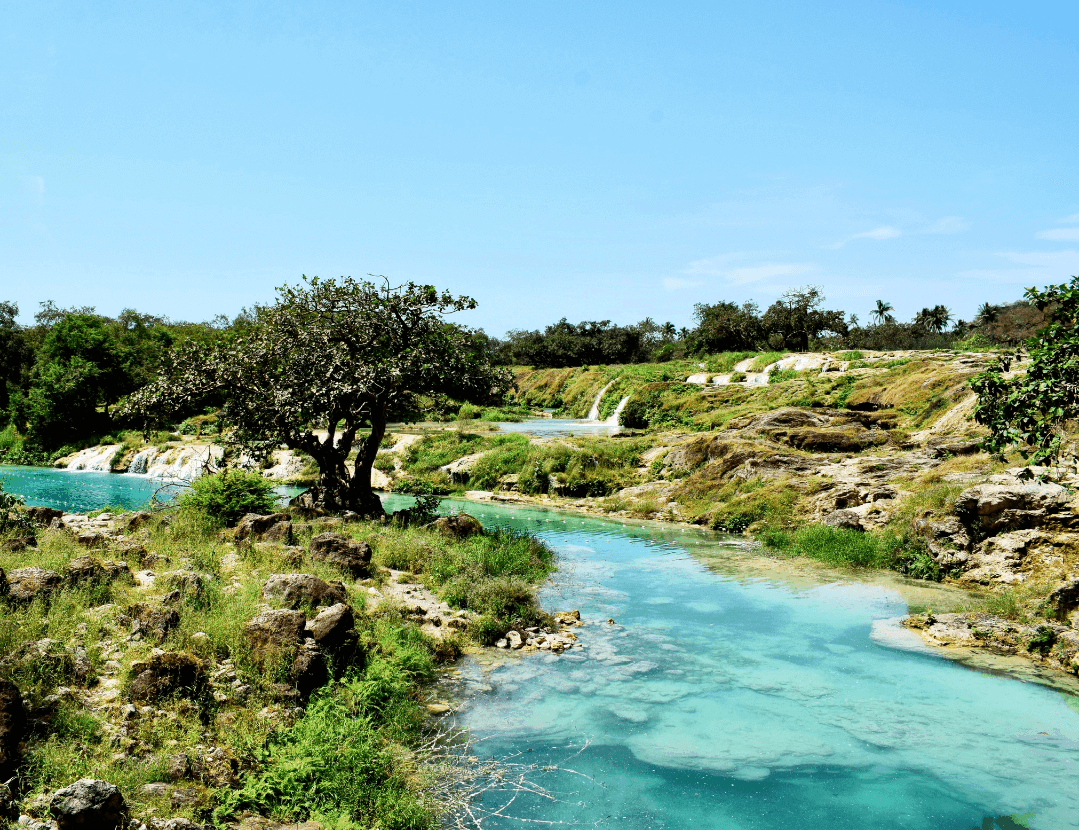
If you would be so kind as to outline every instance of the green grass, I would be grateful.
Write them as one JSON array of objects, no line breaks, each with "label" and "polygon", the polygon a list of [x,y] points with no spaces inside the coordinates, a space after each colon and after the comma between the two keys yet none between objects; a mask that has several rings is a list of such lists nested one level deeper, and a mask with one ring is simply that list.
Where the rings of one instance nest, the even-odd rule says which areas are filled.
[{"label": "green grass", "polygon": [[860,351],[844,351],[835,354],[835,359],[846,361],[855,361],[864,359],[865,355]]},{"label": "green grass", "polygon": [[758,536],[767,549],[790,556],[804,556],[837,567],[872,568],[887,568],[901,545],[898,537],[819,525],[808,525],[794,530],[764,530]]},{"label": "green grass", "polygon": [[753,372],[762,372],[770,365],[777,362],[789,354],[785,352],[764,352],[757,355],[753,362],[750,366],[748,371]]}]

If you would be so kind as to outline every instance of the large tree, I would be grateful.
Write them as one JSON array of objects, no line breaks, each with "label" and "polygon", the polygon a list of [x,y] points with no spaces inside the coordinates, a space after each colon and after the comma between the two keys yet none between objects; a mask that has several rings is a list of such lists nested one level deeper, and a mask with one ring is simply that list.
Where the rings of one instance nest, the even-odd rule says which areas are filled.
[{"label": "large tree", "polygon": [[[476,307],[476,301],[412,283],[398,288],[343,277],[338,280],[304,277],[302,285],[281,287],[274,305],[256,308],[250,325],[220,343],[184,343],[167,361],[162,378],[132,395],[127,409],[153,426],[218,395],[224,400],[220,416],[232,440],[257,458],[281,443],[312,456],[319,465],[319,483],[304,495],[305,503],[330,511],[352,510],[367,516],[383,514],[381,504],[371,487],[371,469],[389,420],[414,417],[419,409],[418,397],[482,402],[501,397],[513,381],[507,371],[492,367],[483,349],[477,349],[469,331],[446,322],[442,315]],[[350,471],[347,461],[354,448],[357,452]]]},{"label": "large tree", "polygon": [[[1079,277],[1073,277],[1070,283],[1049,286],[1043,291],[1029,288],[1025,296],[1029,303],[1045,316],[1047,324],[1014,353],[1003,357],[996,366],[976,376],[971,383],[979,398],[974,414],[977,421],[991,430],[983,446],[999,456],[1013,446],[1034,464],[1076,464],[1075,429],[1079,416]],[[1014,360],[1028,357],[1024,371],[1013,378],[1006,377]]]}]

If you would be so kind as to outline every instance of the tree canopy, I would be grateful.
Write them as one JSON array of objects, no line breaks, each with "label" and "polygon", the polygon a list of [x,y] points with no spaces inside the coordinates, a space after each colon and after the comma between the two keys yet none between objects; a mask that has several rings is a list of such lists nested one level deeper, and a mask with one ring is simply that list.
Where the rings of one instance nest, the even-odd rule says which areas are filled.
[{"label": "tree canopy", "polygon": [[[976,420],[989,428],[990,434],[985,443],[986,449],[998,455],[1015,446],[1034,464],[1076,463],[1076,452],[1066,444],[1069,429],[1079,417],[1079,277],[1073,277],[1070,283],[1048,286],[1043,292],[1031,287],[1025,297],[1037,310],[1045,315],[1046,325],[1013,354],[1004,356],[995,367],[976,376],[971,383],[979,398],[975,411]],[[1004,377],[1015,361],[1025,355],[1029,360],[1024,373],[1013,378]]]},{"label": "tree canopy", "polygon": [[[476,307],[474,300],[412,283],[397,288],[344,277],[337,280],[304,277],[302,285],[281,287],[275,304],[254,309],[250,324],[219,343],[190,343],[173,352],[160,379],[132,395],[127,409],[151,426],[168,421],[175,413],[218,395],[223,402],[219,417],[235,442],[257,458],[281,443],[312,456],[319,465],[319,482],[303,499],[308,505],[334,511],[349,509],[367,515],[381,515],[382,507],[370,483],[371,468],[389,420],[414,418],[421,409],[420,396],[436,402],[444,398],[482,403],[500,399],[513,381],[507,371],[493,367],[468,330],[445,322],[443,315]],[[351,470],[346,463],[354,447],[357,451]]]}]

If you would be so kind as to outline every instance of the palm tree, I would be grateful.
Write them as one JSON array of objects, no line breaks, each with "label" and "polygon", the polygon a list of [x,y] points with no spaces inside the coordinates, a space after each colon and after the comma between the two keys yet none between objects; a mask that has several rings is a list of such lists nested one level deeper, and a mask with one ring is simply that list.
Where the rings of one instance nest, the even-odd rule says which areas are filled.
[{"label": "palm tree", "polygon": [[979,325],[987,325],[996,321],[999,317],[999,308],[985,301],[979,308],[975,321]]},{"label": "palm tree", "polygon": [[923,308],[915,317],[913,322],[915,326],[937,333],[943,332],[952,318],[952,315],[949,309],[942,305],[938,305],[932,308]]},{"label": "palm tree", "polygon": [[870,312],[870,316],[875,318],[880,325],[893,319],[890,313],[894,308],[890,303],[877,299],[875,308]]}]

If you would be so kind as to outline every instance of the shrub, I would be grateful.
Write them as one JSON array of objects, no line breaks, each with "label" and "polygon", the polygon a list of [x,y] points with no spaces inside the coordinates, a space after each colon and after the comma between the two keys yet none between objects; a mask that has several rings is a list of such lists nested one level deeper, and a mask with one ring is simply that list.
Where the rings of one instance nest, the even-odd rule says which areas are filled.
[{"label": "shrub", "polygon": [[194,509],[202,512],[212,519],[232,527],[247,513],[268,513],[274,510],[276,501],[272,484],[259,474],[235,469],[228,469],[217,474],[204,476],[194,480],[187,491],[177,500],[181,508]]}]

